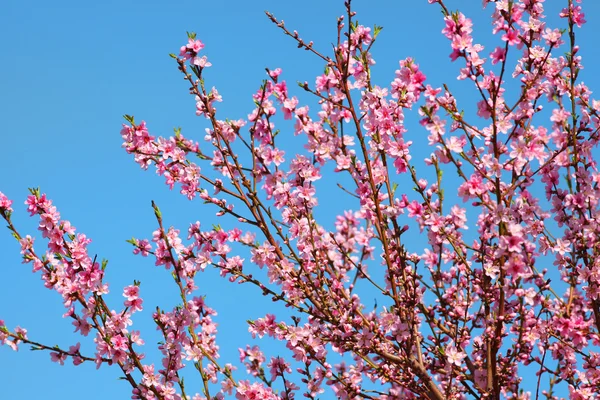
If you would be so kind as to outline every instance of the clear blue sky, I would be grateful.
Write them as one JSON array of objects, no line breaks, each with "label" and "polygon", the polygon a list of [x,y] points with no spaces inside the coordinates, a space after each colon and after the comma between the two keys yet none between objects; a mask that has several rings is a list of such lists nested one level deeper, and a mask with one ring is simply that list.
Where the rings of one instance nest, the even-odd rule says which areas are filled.
[{"label": "clear blue sky", "polygon": [[[131,237],[150,237],[156,225],[149,202],[154,199],[161,208],[167,224],[183,229],[198,219],[210,227],[215,212],[198,201],[189,202],[175,191],[171,192],[152,171],[143,172],[123,150],[119,133],[123,114],[135,115],[137,120],[146,120],[153,135],[170,135],[173,127],[182,126],[184,134],[202,141],[204,125],[194,114],[195,107],[174,61],[168,56],[186,42],[186,31],[196,31],[213,66],[206,75],[207,85],[217,87],[225,101],[218,106],[223,118],[244,118],[252,109],[251,95],[264,79],[264,68],[282,67],[287,82],[304,81],[311,83],[323,67],[315,58],[300,50],[263,15],[264,9],[272,12],[325,53],[335,40],[336,18],[344,12],[342,0],[268,1],[168,1],[146,0],[92,2],[68,0],[56,2],[4,0],[0,20],[0,43],[3,54],[0,66],[0,152],[0,190],[15,201],[14,221],[23,233],[36,234],[37,220],[28,217],[22,204],[28,193],[26,188],[39,186],[53,200],[64,218],[93,240],[91,251],[110,261],[105,281],[110,282],[114,308],[122,307],[121,287],[141,279],[146,311],[137,316],[134,327],[153,332],[149,313],[156,304],[168,308],[177,298],[161,285],[168,275],[150,261],[134,256],[125,240]],[[384,87],[391,81],[399,60],[411,55],[419,62],[433,87],[445,82],[458,89],[462,87],[455,80],[459,66],[449,64],[449,44],[440,32],[444,24],[438,7],[421,0],[401,2],[354,0],[360,22],[385,26],[373,53],[376,60],[375,80]],[[18,353],[0,347],[0,398],[94,399],[130,398],[130,387],[117,379],[119,370],[104,366],[96,372],[93,365],[61,367],[51,362],[48,353],[30,352],[24,345]],[[72,334],[71,322],[60,318],[64,311],[58,295],[43,288],[39,277],[20,263],[18,247],[7,231],[0,231],[0,317],[12,328],[17,325],[27,328],[31,339],[65,347],[88,339]],[[213,272],[199,278],[200,292],[208,294],[207,303],[217,309],[223,362],[237,362],[237,348],[251,340],[244,320],[264,316],[270,303],[253,299],[256,292],[216,280]],[[579,35],[585,67],[581,77],[593,89],[600,87],[597,69],[600,65],[597,39],[600,35],[600,3],[589,1],[585,5],[588,23]],[[471,18],[486,45],[491,29],[479,2],[450,1],[450,8],[469,3],[473,8],[462,10]],[[563,2],[545,2],[550,14]],[[416,125],[412,134],[426,136],[426,132]],[[325,209],[331,206],[322,193],[320,202]],[[147,340],[146,352],[154,352],[152,340]]]}]

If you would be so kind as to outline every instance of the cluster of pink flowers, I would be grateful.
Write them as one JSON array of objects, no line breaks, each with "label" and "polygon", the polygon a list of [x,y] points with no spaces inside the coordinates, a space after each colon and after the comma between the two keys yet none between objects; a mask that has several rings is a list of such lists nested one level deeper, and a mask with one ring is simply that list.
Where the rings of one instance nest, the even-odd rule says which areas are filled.
[{"label": "cluster of pink flowers", "polygon": [[185,60],[190,60],[191,64],[200,68],[210,67],[212,64],[207,61],[207,56],[199,56],[200,51],[204,48],[204,44],[200,40],[196,40],[194,37],[190,37],[187,45],[181,47],[179,55]]},{"label": "cluster of pink flowers", "polygon": [[[433,0],[444,14],[442,34],[450,41],[450,60],[460,64],[458,79],[471,82],[480,98],[466,111],[448,87],[432,87],[416,60],[404,58],[387,88],[374,84],[370,72],[375,62],[370,52],[381,29],[359,26],[347,1],[347,15],[338,20],[339,39],[331,57],[323,55],[268,13],[270,19],[300,46],[325,62],[325,70],[313,83],[299,86],[319,100],[316,112],[291,95],[280,69],[267,70],[268,79],[252,96],[256,106],[245,119],[220,118],[215,105],[223,99],[216,89],[205,87],[204,68],[209,67],[203,44],[191,33],[176,62],[190,85],[197,112],[209,125],[204,138],[210,150],[180,133],[168,138],[151,136],[145,123],[129,117],[121,132],[124,148],[144,170],[153,165],[171,189],[177,187],[189,200],[199,199],[214,206],[224,223],[202,231],[200,222],[192,223],[182,238],[179,229],[163,226],[162,212],[153,204],[158,227],[149,239],[131,239],[134,251],[172,272],[182,303],[171,311],[157,310],[152,316],[164,340],[159,346],[163,366],[143,363],[145,356],[135,347],[144,344],[138,331],[130,331],[132,314],[143,309],[139,282],[124,288],[124,310],[117,311],[107,306],[103,267],[87,254],[88,238],[62,219],[47,197],[34,190],[25,203],[31,215],[40,215],[39,229],[49,248],[42,258],[33,251],[34,238],[20,235],[11,222],[12,202],[0,192],[0,213],[21,245],[24,260],[41,273],[46,287],[59,292],[76,328],[83,336],[95,332],[96,355],[86,358],[76,344],[67,351],[30,341],[24,328],[9,329],[0,320],[0,343],[15,348],[21,341],[51,351],[51,360],[116,364],[121,368],[137,399],[247,399],[317,398],[329,388],[340,399],[531,399],[537,391],[554,400],[558,385],[574,399],[593,399],[600,386],[600,246],[599,200],[600,178],[595,158],[600,132],[600,103],[577,77],[582,66],[574,30],[586,22],[581,7],[570,0],[559,16],[566,20],[568,34],[546,26],[543,0],[483,1],[493,8],[492,31],[500,44],[491,50],[473,41],[473,22],[461,12],[450,12],[442,0]],[[229,281],[256,287],[258,293],[285,305],[290,312],[277,318],[273,313],[249,322],[250,336],[283,342],[289,353],[270,357],[258,344],[238,350],[249,380],[239,379],[234,365],[220,363],[214,310],[198,294],[195,275],[213,266]],[[355,209],[339,213],[330,229],[316,218],[319,190],[330,170],[343,182],[340,189],[353,196]],[[414,161],[413,143],[425,143],[405,125],[405,113],[415,109],[432,150],[423,165]],[[294,123],[293,134],[305,138],[304,153],[289,154],[274,125],[280,115]],[[186,366],[199,372],[204,388],[192,397],[186,394],[183,379]],[[375,293],[380,306],[370,307],[364,299]],[[522,380],[525,374],[536,374],[535,382]],[[512,71],[506,60],[517,59]],[[421,246],[413,246],[421,232]]]}]

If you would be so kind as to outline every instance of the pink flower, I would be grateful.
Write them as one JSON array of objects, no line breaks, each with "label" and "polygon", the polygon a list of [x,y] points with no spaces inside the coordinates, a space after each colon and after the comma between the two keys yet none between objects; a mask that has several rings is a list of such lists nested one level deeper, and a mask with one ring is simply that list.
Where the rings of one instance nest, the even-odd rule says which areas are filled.
[{"label": "pink flower", "polygon": [[505,60],[506,54],[506,53],[505,49],[499,46],[495,48],[495,49],[490,55],[492,61],[492,65],[494,65]]},{"label": "pink flower", "polygon": [[570,8],[564,8],[559,15],[563,18],[572,18],[572,21],[577,25],[580,29],[585,22],[586,22],[585,18],[585,14],[581,11],[583,7],[579,6],[575,6],[574,4],[570,4]]},{"label": "pink flower", "polygon": [[127,300],[131,300],[135,299],[139,297],[139,286],[135,285],[131,285],[126,287],[125,287],[123,291],[123,296],[127,298]]},{"label": "pink flower", "polygon": [[60,365],[64,365],[64,361],[66,360],[67,356],[66,354],[57,352],[50,352],[51,361],[59,363]]},{"label": "pink flower", "polygon": [[553,247],[553,251],[559,253],[560,255],[564,255],[566,253],[570,253],[571,251],[570,247],[571,243],[567,240],[562,240],[561,238],[557,238],[556,243],[557,244]]},{"label": "pink flower", "polygon": [[204,44],[199,40],[194,40],[190,38],[188,44],[186,45],[187,49],[188,49],[196,53],[200,52],[204,47]]},{"label": "pink flower", "polygon": [[180,56],[183,56],[186,60],[196,56],[204,47],[204,45],[200,40],[196,40],[191,38],[188,39],[188,44],[180,48]]},{"label": "pink flower", "polygon": [[553,46],[558,46],[562,44],[563,42],[561,39],[562,34],[560,30],[558,29],[554,29],[546,28],[542,36],[545,39],[547,44]]},{"label": "pink flower", "polygon": [[[27,339],[27,330],[19,326],[17,326],[14,330],[15,334],[21,339]],[[0,322],[0,326],[2,325]]]},{"label": "pink flower", "polygon": [[446,143],[447,148],[451,151],[459,154],[463,152],[463,148],[466,144],[466,139],[463,135],[461,138],[457,138],[456,136],[452,136]]},{"label": "pink flower", "polygon": [[447,360],[450,364],[457,366],[461,365],[462,361],[466,356],[467,355],[463,352],[459,350],[453,345],[450,345],[446,347],[445,352]]},{"label": "pink flower", "polygon": [[33,246],[34,240],[30,235],[26,235],[25,237],[19,240],[19,242],[21,246],[21,254],[25,254],[29,251],[33,251]]},{"label": "pink flower", "polygon": [[114,349],[117,349],[126,351],[128,348],[128,339],[121,335],[116,335],[111,338],[111,344],[113,345]]},{"label": "pink flower", "polygon": [[133,254],[140,254],[145,257],[148,256],[149,252],[153,249],[152,248],[148,240],[145,239],[141,240],[134,239],[134,243],[136,247],[133,250]]},{"label": "pink flower", "polygon": [[125,307],[130,307],[134,311],[140,311],[144,308],[142,307],[143,301],[139,296],[139,286],[132,285],[124,288],[123,295],[127,299],[124,303]]},{"label": "pink flower", "polygon": [[571,114],[571,113],[563,108],[559,108],[557,109],[553,109],[552,111],[552,115],[550,118],[551,121],[556,123],[558,125],[562,125],[567,119]]},{"label": "pink flower", "polygon": [[14,211],[11,209],[12,201],[7,198],[1,191],[0,194],[0,211],[4,210],[10,212]]},{"label": "pink flower", "polygon": [[478,108],[477,115],[485,119],[489,119],[491,116],[491,108],[487,101],[482,100],[477,103]]},{"label": "pink flower", "polygon": [[193,57],[192,64],[193,64],[201,68],[206,68],[211,66],[213,65],[209,62],[208,61],[207,56],[203,56],[201,57]]},{"label": "pink flower", "polygon": [[280,75],[282,71],[281,68],[277,68],[274,70],[269,70],[268,73],[271,78],[275,80]]},{"label": "pink flower", "polygon": [[507,41],[509,45],[516,45],[520,43],[520,39],[517,31],[513,29],[509,29],[503,36],[502,34],[502,39],[503,41]]}]

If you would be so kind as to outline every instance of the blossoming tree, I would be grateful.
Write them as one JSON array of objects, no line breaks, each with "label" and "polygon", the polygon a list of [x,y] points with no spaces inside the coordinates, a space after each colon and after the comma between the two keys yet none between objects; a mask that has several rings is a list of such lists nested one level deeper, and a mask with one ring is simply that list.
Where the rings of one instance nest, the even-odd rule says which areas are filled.
[{"label": "blossoming tree", "polygon": [[[34,238],[20,232],[11,219],[13,202],[0,192],[0,213],[20,245],[23,260],[42,276],[46,288],[59,292],[76,331],[94,344],[95,352],[88,354],[77,344],[67,348],[50,346],[28,337],[27,330],[0,322],[0,342],[14,349],[24,344],[49,352],[52,361],[108,365],[120,369],[135,399],[278,399],[335,397],[345,399],[501,399],[557,398],[560,392],[576,399],[590,399],[600,392],[600,228],[598,204],[600,177],[594,155],[600,127],[600,104],[578,77],[582,67],[574,32],[586,22],[578,2],[564,0],[564,30],[546,25],[542,0],[484,0],[483,5],[493,8],[492,27],[498,46],[488,49],[473,39],[471,20],[461,12],[451,12],[442,0],[428,0],[442,11],[453,63],[459,67],[458,79],[472,83],[480,97],[475,110],[445,85],[429,82],[414,59],[401,60],[393,81],[384,88],[372,81],[372,48],[382,28],[360,26],[348,0],[344,16],[338,19],[337,41],[331,54],[321,52],[269,13],[270,20],[303,49],[321,60],[325,69],[315,82],[288,89],[281,70],[267,70],[267,78],[253,96],[255,106],[246,119],[231,120],[216,111],[222,96],[206,80],[205,71],[211,66],[201,41],[192,34],[174,59],[195,98],[197,114],[209,124],[203,144],[177,131],[171,138],[153,136],[146,124],[128,116],[122,130],[123,146],[143,169],[155,168],[171,189],[176,188],[190,200],[211,204],[222,218],[222,225],[206,228],[196,221],[184,232],[164,225],[160,208],[153,203],[157,227],[150,239],[131,239],[134,252],[169,270],[181,301],[171,310],[156,309],[152,317],[164,340],[158,345],[162,363],[147,362],[145,353],[153,351],[133,324],[131,316],[143,308],[139,281],[123,289],[124,304],[115,304],[103,279],[106,265],[87,252],[88,238],[63,220],[49,198],[34,188],[25,202],[48,246],[45,250],[34,249]],[[287,308],[281,316],[269,312],[247,324],[251,336],[283,342],[289,351],[268,358],[258,345],[240,349],[240,360],[247,372],[237,370],[234,360],[220,360],[214,306],[206,304],[198,278],[206,268],[216,268],[228,282],[254,286],[257,296],[264,295]],[[347,195],[354,208],[339,214],[330,229],[317,218],[318,188],[327,175]],[[416,163],[412,144],[423,132],[406,130],[405,113],[418,113],[431,150],[423,165]],[[289,138],[274,127],[292,119],[294,134],[304,139],[304,149],[287,149]],[[309,92],[318,110],[299,102],[298,92]],[[185,386],[184,376],[199,376],[199,387]],[[410,236],[423,233],[423,242],[417,246]],[[378,305],[374,307],[364,299],[374,294]]]}]

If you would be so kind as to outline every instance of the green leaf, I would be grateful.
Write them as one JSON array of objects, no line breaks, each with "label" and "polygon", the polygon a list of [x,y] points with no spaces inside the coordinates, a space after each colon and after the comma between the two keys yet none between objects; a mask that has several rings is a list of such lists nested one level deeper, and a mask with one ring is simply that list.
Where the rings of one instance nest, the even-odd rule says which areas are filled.
[{"label": "green leaf", "polygon": [[152,199],[151,203],[153,210],[154,208],[155,215],[157,219],[162,219],[162,215],[158,207]]},{"label": "green leaf", "polygon": [[375,39],[383,29],[383,28],[384,27],[375,25],[374,28],[373,38]]},{"label": "green leaf", "polygon": [[29,188],[30,193],[36,197],[39,198],[41,195],[39,187],[37,188]]}]

